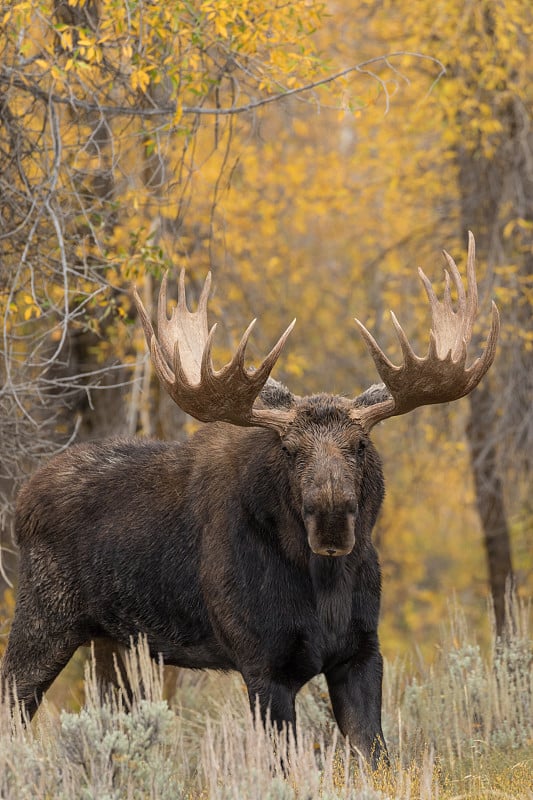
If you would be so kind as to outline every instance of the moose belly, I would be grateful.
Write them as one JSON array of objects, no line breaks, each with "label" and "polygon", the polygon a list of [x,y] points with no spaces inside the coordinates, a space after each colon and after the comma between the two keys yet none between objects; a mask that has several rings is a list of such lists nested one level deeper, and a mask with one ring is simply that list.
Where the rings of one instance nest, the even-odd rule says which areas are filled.
[{"label": "moose belly", "polygon": [[216,642],[208,640],[186,645],[174,643],[167,641],[161,642],[149,640],[150,651],[162,657],[165,664],[180,667],[196,669],[206,669],[229,670],[236,669],[236,666],[218,646]]},{"label": "moose belly", "polygon": [[160,620],[149,620],[143,618],[120,620],[115,617],[113,621],[107,620],[92,627],[88,639],[101,637],[118,642],[125,647],[130,646],[131,642],[142,638],[146,640],[152,657],[157,659],[161,657],[166,664],[184,668],[229,670],[237,668],[229,655],[222,649],[210,630],[205,628],[201,620],[181,619],[178,624],[172,623],[162,624]]}]

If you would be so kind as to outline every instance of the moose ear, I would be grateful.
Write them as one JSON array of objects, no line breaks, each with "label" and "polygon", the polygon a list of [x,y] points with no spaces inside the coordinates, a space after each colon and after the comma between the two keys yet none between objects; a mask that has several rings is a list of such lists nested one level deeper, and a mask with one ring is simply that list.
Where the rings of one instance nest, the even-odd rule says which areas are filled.
[{"label": "moose ear", "polygon": [[298,396],[293,395],[285,385],[273,378],[269,377],[259,395],[255,404],[256,408],[269,408],[274,409],[278,408],[285,409],[291,409],[295,407],[300,399]]},{"label": "moose ear", "polygon": [[387,401],[391,398],[391,394],[383,382],[378,384],[373,384],[362,393],[353,399],[352,405],[356,408],[363,408]]}]

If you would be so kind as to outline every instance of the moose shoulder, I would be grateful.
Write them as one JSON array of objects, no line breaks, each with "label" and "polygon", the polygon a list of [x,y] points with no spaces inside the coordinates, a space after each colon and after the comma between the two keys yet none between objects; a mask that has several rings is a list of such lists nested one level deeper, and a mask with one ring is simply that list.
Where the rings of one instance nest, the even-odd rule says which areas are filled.
[{"label": "moose shoulder", "polygon": [[207,326],[208,277],[196,313],[187,310],[182,273],[176,309],[167,317],[166,279],[160,293],[157,336],[140,301],[136,300],[157,374],[176,404],[207,424],[184,444],[118,439],[73,447],[39,470],[19,494],[17,518],[20,570],[15,616],[2,667],[3,685],[14,703],[15,692],[31,717],[43,694],[79,645],[99,636],[126,645],[132,636],[145,635],[153,655],[161,654],[167,663],[187,667],[239,670],[245,680],[251,700],[279,726],[295,723],[295,695],[311,677],[325,673],[336,720],[354,748],[375,764],[387,755],[381,727],[382,664],[377,633],[380,598],[380,570],[371,535],[384,493],[381,463],[368,434],[376,422],[425,404],[451,401],[472,391],[492,363],[499,331],[495,305],[488,342],[480,357],[467,367],[467,350],[477,309],[473,236],[469,239],[467,293],[452,258],[446,256],[458,297],[456,310],[452,308],[448,274],[442,303],[423,274],[433,318],[428,355],[416,357],[394,315],[393,320],[402,349],[403,365],[394,367],[362,324],[358,324],[383,381],[353,400],[327,394],[299,398],[269,376],[291,329],[291,325],[256,371],[243,366],[250,325],[230,363],[215,371],[210,358],[214,331]]}]

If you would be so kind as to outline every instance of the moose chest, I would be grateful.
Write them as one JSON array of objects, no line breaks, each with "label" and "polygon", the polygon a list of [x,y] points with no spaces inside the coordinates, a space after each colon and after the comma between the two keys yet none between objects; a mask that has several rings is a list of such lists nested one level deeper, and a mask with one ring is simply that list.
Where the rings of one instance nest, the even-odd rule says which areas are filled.
[{"label": "moose chest", "polygon": [[246,552],[240,552],[240,558],[225,562],[219,553],[217,579],[207,587],[204,593],[214,634],[237,669],[265,671],[281,682],[301,685],[330,666],[353,658],[357,653],[362,629],[375,630],[377,626],[377,611],[362,621],[357,610],[357,580],[342,559],[325,559],[317,557],[310,568],[303,570],[285,559],[264,558],[256,551],[253,558],[248,558]]}]

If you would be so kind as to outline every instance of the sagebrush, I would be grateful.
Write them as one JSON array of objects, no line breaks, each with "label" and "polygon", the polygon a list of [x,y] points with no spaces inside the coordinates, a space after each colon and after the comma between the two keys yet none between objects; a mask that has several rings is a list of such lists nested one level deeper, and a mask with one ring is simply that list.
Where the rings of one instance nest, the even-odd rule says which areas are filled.
[{"label": "sagebrush", "polygon": [[420,661],[416,670],[406,661],[386,664],[384,695],[384,726],[393,762],[390,770],[382,769],[372,776],[365,772],[339,736],[330,709],[325,686],[319,677],[304,689],[298,701],[297,741],[266,730],[250,712],[244,686],[237,676],[181,671],[173,683],[176,690],[166,692],[163,667],[151,661],[142,641],[127,656],[127,673],[134,692],[128,699],[119,694],[102,697],[90,660],[85,671],[85,703],[79,711],[60,711],[45,701],[32,726],[25,726],[20,718],[10,719],[6,706],[0,709],[0,797],[4,800],[38,798],[113,800],[131,798],[221,800],[245,799],[398,800],[406,798],[507,798],[527,800],[533,797],[533,647],[530,626],[530,608],[515,605],[512,631],[504,641],[493,636],[491,648],[485,653],[468,631],[461,615],[454,611],[439,644],[439,655],[432,665]]}]

